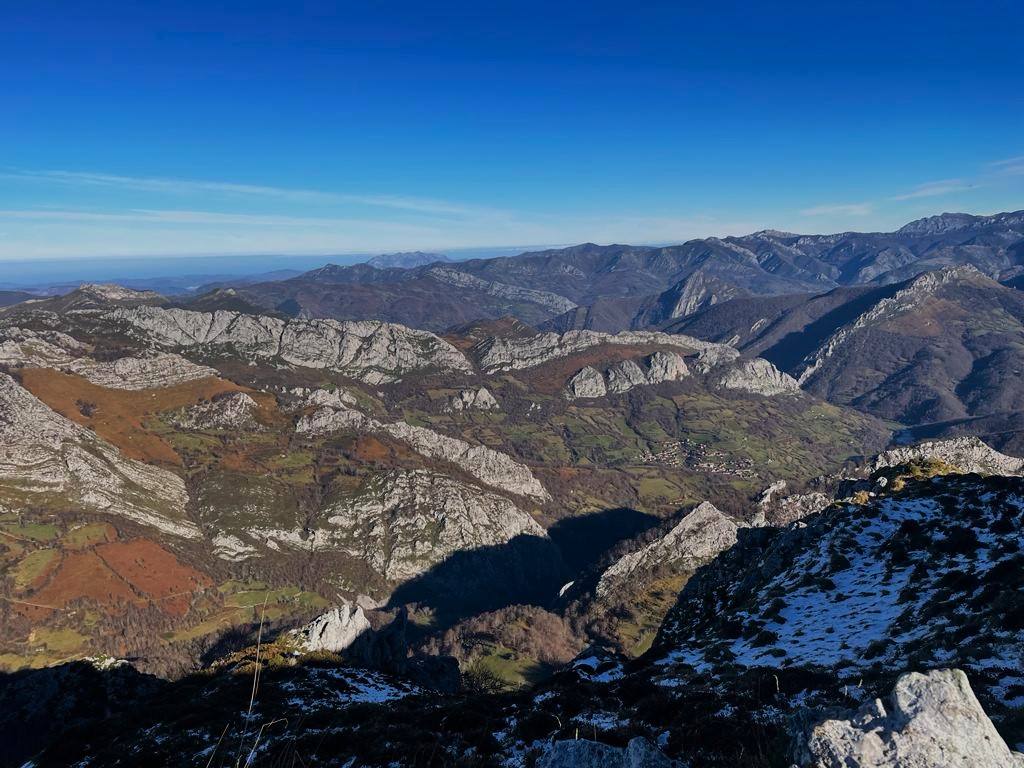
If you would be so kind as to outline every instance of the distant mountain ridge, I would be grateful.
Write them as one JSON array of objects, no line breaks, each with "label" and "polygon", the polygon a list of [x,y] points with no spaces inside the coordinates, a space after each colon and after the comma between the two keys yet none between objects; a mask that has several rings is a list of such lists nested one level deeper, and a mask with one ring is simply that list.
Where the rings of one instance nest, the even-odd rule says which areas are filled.
[{"label": "distant mountain ridge", "polygon": [[766,230],[739,237],[709,237],[667,247],[586,244],[509,256],[447,263],[441,271],[434,254],[394,254],[351,266],[330,265],[289,279],[245,285],[248,300],[263,309],[339,319],[385,319],[438,331],[475,320],[512,315],[529,324],[549,323],[552,330],[583,329],[610,331],[644,327],[681,317],[728,299],[747,294],[762,296],[824,292],[844,286],[892,284],[943,267],[969,264],[990,277],[1009,281],[1024,273],[1024,211],[985,216],[947,213],[910,222],[895,232],[806,235]]},{"label": "distant mountain ridge", "polygon": [[737,298],[664,325],[665,330],[730,344],[746,354],[762,356],[800,380],[803,388],[836,403],[840,403],[909,425],[932,425],[931,436],[948,434],[937,425],[946,421],[961,434],[965,420],[987,417],[977,432],[1000,448],[1022,449],[1017,413],[1024,409],[1024,393],[1019,374],[1024,368],[1024,293],[996,282],[969,265],[929,272],[894,285],[843,287],[824,294]]},{"label": "distant mountain ridge", "polygon": [[387,254],[382,254],[369,259],[366,263],[373,267],[381,269],[398,268],[409,269],[439,262],[450,262],[450,258],[446,254],[417,251],[401,252]]}]

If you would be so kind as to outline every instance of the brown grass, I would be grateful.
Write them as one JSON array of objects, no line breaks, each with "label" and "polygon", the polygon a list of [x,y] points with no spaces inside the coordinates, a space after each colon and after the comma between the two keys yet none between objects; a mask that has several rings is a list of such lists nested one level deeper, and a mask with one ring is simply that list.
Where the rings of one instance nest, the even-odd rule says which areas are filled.
[{"label": "brown grass", "polygon": [[[101,437],[116,446],[128,457],[146,462],[180,465],[181,459],[169,443],[142,425],[148,415],[189,406],[223,393],[238,391],[248,392],[260,405],[261,416],[276,410],[272,396],[250,390],[223,379],[211,377],[166,388],[134,391],[109,389],[95,385],[80,376],[42,368],[26,368],[21,371],[22,384],[34,395],[63,416],[92,429]],[[87,403],[94,407],[82,409],[79,403]]]},{"label": "brown grass", "polygon": [[[60,566],[45,586],[29,598],[34,603],[61,608],[78,599],[89,598],[105,606],[108,613],[120,613],[122,605],[140,601],[128,584],[110,569],[94,551],[67,552],[63,558]],[[19,605],[18,610],[32,620],[49,614],[45,609]]]},{"label": "brown grass", "polygon": [[171,553],[147,538],[103,544],[96,548],[96,552],[108,567],[137,591],[152,599],[161,601],[161,606],[166,612],[176,615],[183,615],[188,612],[192,593],[211,586],[212,582],[203,574],[183,564]]}]

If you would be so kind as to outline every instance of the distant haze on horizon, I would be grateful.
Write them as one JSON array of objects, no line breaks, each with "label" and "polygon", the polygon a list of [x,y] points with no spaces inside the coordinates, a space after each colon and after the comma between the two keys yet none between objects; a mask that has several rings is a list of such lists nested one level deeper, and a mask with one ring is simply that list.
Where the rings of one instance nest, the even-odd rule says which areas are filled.
[{"label": "distant haze on horizon", "polygon": [[393,251],[514,250],[514,243],[677,243],[698,237],[739,235],[767,228],[799,232],[892,231],[910,220],[947,211],[985,214],[1024,208],[1024,60],[1014,43],[1024,31],[1024,5],[996,0],[966,10],[958,3],[783,4],[761,9],[742,3],[640,5],[624,15],[621,4],[460,3],[312,4],[248,3],[76,6],[44,0],[8,9],[0,37],[0,87],[5,96],[0,131],[0,261],[40,269],[39,260],[152,259],[151,270],[167,257],[289,254],[296,266]]}]

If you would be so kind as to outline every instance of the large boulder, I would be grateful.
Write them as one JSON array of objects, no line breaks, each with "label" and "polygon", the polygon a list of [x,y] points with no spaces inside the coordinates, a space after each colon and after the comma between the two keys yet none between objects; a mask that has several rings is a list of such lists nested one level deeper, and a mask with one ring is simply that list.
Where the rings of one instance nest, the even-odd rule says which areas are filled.
[{"label": "large boulder", "polygon": [[348,648],[371,627],[369,620],[365,616],[361,607],[354,607],[346,602],[318,617],[302,628],[293,632],[303,650],[311,652],[321,651],[340,652]]},{"label": "large boulder", "polygon": [[965,674],[958,670],[937,670],[926,674],[912,673],[904,675],[899,679],[887,704],[877,699],[845,719],[830,719],[813,726],[804,744],[798,745],[796,758],[801,766],[822,768],[1024,768],[1024,755],[1011,751],[983,710],[971,689]]}]

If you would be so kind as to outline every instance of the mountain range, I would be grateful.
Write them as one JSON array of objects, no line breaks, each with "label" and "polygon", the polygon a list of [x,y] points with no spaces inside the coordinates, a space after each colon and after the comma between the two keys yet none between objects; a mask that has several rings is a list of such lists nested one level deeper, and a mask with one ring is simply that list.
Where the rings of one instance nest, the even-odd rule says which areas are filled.
[{"label": "mountain range", "polygon": [[0,765],[386,765],[859,767],[1024,766],[1024,617],[1021,599],[1024,510],[1024,297],[1024,213],[930,216],[887,234],[796,235],[771,231],[664,247],[591,245],[464,262],[417,251],[255,283],[230,281],[172,297],[113,284],[87,284],[53,297],[4,296],[0,310],[0,731]]},{"label": "mountain range", "polygon": [[330,266],[287,280],[245,286],[247,297],[265,310],[346,319],[375,318],[440,330],[475,319],[495,319],[509,313],[530,324],[549,322],[552,330],[584,329],[610,331],[650,326],[742,294],[775,295],[826,291],[836,287],[866,284],[883,285],[902,281],[926,271],[967,264],[998,280],[1018,278],[1024,265],[1024,211],[984,216],[945,214],[914,221],[891,233],[845,233],[833,235],[799,235],[768,230],[741,237],[707,238],[667,247],[589,244],[499,258],[467,260],[448,264],[431,263],[395,270],[388,261],[343,267]]}]

